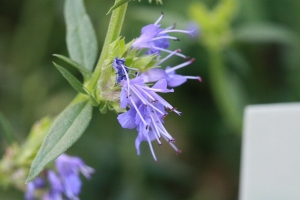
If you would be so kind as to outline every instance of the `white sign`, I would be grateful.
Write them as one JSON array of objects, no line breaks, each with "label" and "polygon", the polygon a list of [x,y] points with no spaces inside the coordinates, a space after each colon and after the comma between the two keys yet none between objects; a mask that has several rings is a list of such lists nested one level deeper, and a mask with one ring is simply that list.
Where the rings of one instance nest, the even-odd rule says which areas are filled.
[{"label": "white sign", "polygon": [[300,103],[289,103],[287,104],[277,104],[250,106],[245,109],[244,120],[244,126],[242,140],[242,155],[241,168],[240,189],[239,200],[300,200]]}]

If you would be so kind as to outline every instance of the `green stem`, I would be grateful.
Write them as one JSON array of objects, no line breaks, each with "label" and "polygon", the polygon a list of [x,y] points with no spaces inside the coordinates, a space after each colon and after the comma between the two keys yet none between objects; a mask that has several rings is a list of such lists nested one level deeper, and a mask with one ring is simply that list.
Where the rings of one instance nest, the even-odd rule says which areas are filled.
[{"label": "green stem", "polygon": [[[96,85],[101,73],[102,67],[104,61],[107,57],[109,46],[111,43],[119,37],[123,23],[125,17],[127,6],[128,3],[126,3],[121,6],[113,11],[112,14],[109,25],[107,33],[102,50],[101,54],[99,59],[92,77],[87,87],[89,89],[93,88]],[[116,3],[121,0],[116,0],[115,3]]]},{"label": "green stem", "polygon": [[214,49],[210,49],[209,52],[210,65],[209,68],[209,74],[211,83],[212,91],[215,101],[220,111],[222,116],[233,129],[238,133],[240,133],[242,128],[242,110],[236,105],[232,95],[231,94],[230,85],[227,72],[223,62],[223,59],[221,50]]}]

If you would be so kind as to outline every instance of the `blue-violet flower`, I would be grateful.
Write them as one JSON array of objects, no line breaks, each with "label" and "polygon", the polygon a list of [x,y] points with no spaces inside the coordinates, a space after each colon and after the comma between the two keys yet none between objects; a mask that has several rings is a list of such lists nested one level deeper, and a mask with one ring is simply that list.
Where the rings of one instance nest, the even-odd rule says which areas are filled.
[{"label": "blue-violet flower", "polygon": [[27,190],[24,196],[26,200],[35,200],[35,191],[39,189],[46,189],[46,181],[48,180],[50,188],[47,192],[42,195],[42,200],[63,200],[64,196],[71,200],[78,200],[79,198],[78,196],[80,192],[82,184],[79,175],[79,171],[87,178],[91,178],[90,174],[95,171],[90,167],[85,165],[82,159],[78,157],[74,157],[66,155],[67,154],[63,154],[57,158],[55,162],[56,169],[58,173],[52,170],[46,170],[38,177],[31,182],[27,183]]},{"label": "blue-violet flower", "polygon": [[[164,29],[160,28],[160,24],[159,23],[162,19],[164,15],[162,14],[159,18],[154,24],[150,24],[142,28],[141,32],[141,36],[134,41],[132,45],[133,48],[140,49],[147,49],[149,50],[145,53],[148,54],[160,54],[161,51],[169,53],[172,53],[172,51],[166,49],[170,47],[169,39],[171,39],[175,41],[179,41],[179,39],[173,36],[170,36],[169,33],[176,32],[189,34],[193,36],[194,32],[194,30],[183,30],[175,29],[175,24],[169,27]],[[176,55],[181,57],[186,58],[186,56],[177,52]]]},{"label": "blue-violet flower", "polygon": [[82,159],[78,157],[73,157],[65,154],[60,155],[55,161],[56,168],[61,178],[63,184],[64,190],[65,195],[70,199],[78,199],[78,196],[80,192],[82,184],[80,179],[79,172],[81,172],[85,177],[89,179],[91,178],[90,174],[94,172],[94,169],[86,165]]},{"label": "blue-violet flower", "polygon": [[[187,79],[196,79],[200,81],[202,79],[198,76],[185,76],[174,73],[175,71],[194,62],[194,58],[173,67],[166,67],[166,69],[160,69],[161,65],[167,60],[175,55],[188,59],[186,55],[180,54],[180,50],[171,51],[167,49],[170,46],[169,39],[178,41],[179,39],[168,34],[172,32],[177,32],[186,33],[191,35],[196,32],[193,30],[176,30],[174,25],[165,29],[161,29],[159,23],[163,17],[163,13],[154,24],[148,25],[142,28],[141,36],[132,42],[132,48],[139,49],[148,49],[147,54],[156,54],[157,58],[155,66],[152,68],[139,74],[139,73],[131,73],[130,70],[138,71],[138,70],[125,66],[125,58],[119,58],[117,57],[113,60],[112,65],[116,73],[116,84],[121,86],[120,99],[120,107],[124,109],[129,109],[125,113],[119,114],[117,118],[120,124],[124,128],[131,129],[135,128],[138,132],[135,142],[135,146],[139,156],[140,152],[140,143],[147,140],[154,160],[157,161],[151,142],[155,140],[161,145],[161,138],[165,139],[177,153],[181,152],[175,145],[175,140],[165,128],[164,125],[164,119],[171,110],[180,116],[181,113],[159,95],[156,93],[166,93],[173,92],[173,89],[168,89],[167,86],[172,88],[180,85],[187,81]],[[169,53],[168,55],[161,59],[159,55],[161,51]],[[134,77],[128,75],[130,74],[134,74]]]}]

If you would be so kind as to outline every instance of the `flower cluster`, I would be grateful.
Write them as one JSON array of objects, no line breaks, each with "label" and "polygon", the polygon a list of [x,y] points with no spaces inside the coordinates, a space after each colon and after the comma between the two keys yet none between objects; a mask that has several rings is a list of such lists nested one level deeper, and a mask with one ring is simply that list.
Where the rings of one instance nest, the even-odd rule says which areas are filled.
[{"label": "flower cluster", "polygon": [[[169,89],[168,86],[172,88],[180,85],[187,81],[187,79],[196,79],[201,81],[201,78],[197,76],[185,76],[174,73],[175,71],[194,62],[193,58],[174,67],[166,67],[166,69],[157,68],[160,66],[167,60],[174,55],[188,59],[185,55],[181,54],[179,50],[171,51],[167,49],[169,46],[169,38],[178,41],[178,39],[172,36],[168,35],[168,33],[177,32],[192,34],[194,31],[177,30],[172,26],[162,30],[158,24],[163,17],[163,14],[155,23],[143,27],[141,36],[132,43],[132,49],[147,49],[146,54],[153,54],[157,55],[158,59],[155,67],[148,70],[142,73],[134,73],[134,77],[130,76],[130,71],[133,70],[125,65],[125,58],[115,58],[112,65],[116,72],[116,83],[122,87],[120,95],[120,107],[129,110],[119,115],[117,119],[123,128],[132,129],[136,128],[138,135],[135,142],[138,155],[140,154],[140,150],[139,146],[142,141],[147,141],[149,145],[154,160],[157,161],[151,142],[155,140],[162,146],[161,139],[162,138],[167,141],[176,152],[180,154],[180,150],[175,146],[175,140],[165,128],[164,125],[164,118],[167,116],[168,112],[174,112],[179,115],[181,114],[178,110],[156,93],[166,93],[173,92],[175,89]],[[162,59],[161,60],[159,54],[162,52],[168,52],[167,56]]]},{"label": "flower cluster", "polygon": [[52,170],[46,170],[38,177],[31,182],[27,183],[27,190],[25,194],[25,200],[35,200],[35,191],[45,189],[47,186],[47,179],[50,187],[50,190],[43,194],[42,199],[45,200],[62,200],[64,196],[68,199],[74,200],[79,199],[78,196],[80,192],[82,184],[80,179],[79,172],[81,172],[86,178],[90,178],[91,173],[95,170],[86,165],[83,160],[78,157],[73,157],[65,154],[60,155],[55,161],[55,166],[58,173]]}]

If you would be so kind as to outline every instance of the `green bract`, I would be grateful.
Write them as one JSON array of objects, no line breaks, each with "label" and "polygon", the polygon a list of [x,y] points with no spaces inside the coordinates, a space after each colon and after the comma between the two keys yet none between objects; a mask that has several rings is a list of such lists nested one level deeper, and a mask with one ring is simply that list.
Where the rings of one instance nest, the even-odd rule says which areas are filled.
[{"label": "green bract", "polygon": [[111,43],[109,47],[107,59],[105,59],[100,77],[98,81],[96,92],[97,92],[98,101],[105,101],[100,106],[100,111],[105,114],[107,105],[111,110],[115,110],[116,112],[120,112],[125,111],[120,108],[118,104],[120,100],[120,90],[121,90],[120,86],[116,84],[116,75],[112,65],[113,60],[117,57],[126,59],[125,65],[131,68],[138,69],[140,73],[146,71],[151,68],[155,66],[157,56],[153,55],[143,55],[139,56],[140,51],[131,48],[132,41],[126,44],[124,38],[119,38],[112,43]]}]

